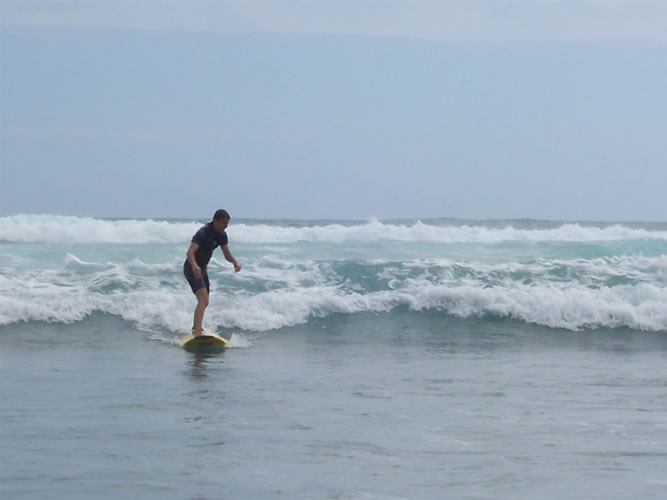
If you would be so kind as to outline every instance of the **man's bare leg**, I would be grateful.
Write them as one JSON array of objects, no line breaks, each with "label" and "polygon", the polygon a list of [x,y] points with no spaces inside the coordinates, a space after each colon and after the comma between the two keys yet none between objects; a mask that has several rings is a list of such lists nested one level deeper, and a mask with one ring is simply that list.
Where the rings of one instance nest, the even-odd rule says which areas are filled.
[{"label": "man's bare leg", "polygon": [[194,313],[193,331],[193,335],[198,336],[203,334],[203,330],[202,326],[205,310],[208,305],[209,301],[209,294],[206,288],[202,288],[196,291],[197,303]]}]

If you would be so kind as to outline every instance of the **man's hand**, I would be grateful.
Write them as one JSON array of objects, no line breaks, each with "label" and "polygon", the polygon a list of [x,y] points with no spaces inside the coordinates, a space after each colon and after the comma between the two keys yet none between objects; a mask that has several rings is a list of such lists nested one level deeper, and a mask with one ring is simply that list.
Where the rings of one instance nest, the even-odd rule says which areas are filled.
[{"label": "man's hand", "polygon": [[193,273],[195,278],[197,279],[201,279],[202,275],[202,273],[201,268],[197,265],[195,264],[193,267]]},{"label": "man's hand", "polygon": [[235,258],[231,253],[231,252],[228,245],[225,245],[221,247],[224,256],[227,261],[233,264],[235,272],[239,272],[241,270],[241,266]]},{"label": "man's hand", "polygon": [[202,275],[201,269],[196,262],[195,255],[199,247],[199,245],[193,241],[190,245],[186,253],[187,258],[192,268],[193,274],[196,279],[201,279]]}]

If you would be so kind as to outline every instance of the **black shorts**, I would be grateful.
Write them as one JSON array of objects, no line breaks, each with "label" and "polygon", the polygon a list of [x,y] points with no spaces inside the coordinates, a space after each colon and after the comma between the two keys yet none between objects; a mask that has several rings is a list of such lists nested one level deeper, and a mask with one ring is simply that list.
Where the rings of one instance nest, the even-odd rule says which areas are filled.
[{"label": "black shorts", "polygon": [[206,267],[201,268],[202,272],[201,278],[197,279],[194,275],[192,267],[189,261],[187,259],[184,264],[183,271],[184,275],[190,286],[194,294],[200,289],[205,287],[210,294],[210,285]]}]

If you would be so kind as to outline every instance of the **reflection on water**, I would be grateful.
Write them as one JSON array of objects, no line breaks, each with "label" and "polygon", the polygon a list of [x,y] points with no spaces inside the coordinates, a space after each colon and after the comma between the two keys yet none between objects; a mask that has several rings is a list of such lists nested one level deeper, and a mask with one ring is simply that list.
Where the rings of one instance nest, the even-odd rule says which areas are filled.
[{"label": "reflection on water", "polygon": [[199,380],[207,378],[212,367],[221,363],[224,353],[193,353],[188,361],[189,368],[185,371],[192,379]]}]

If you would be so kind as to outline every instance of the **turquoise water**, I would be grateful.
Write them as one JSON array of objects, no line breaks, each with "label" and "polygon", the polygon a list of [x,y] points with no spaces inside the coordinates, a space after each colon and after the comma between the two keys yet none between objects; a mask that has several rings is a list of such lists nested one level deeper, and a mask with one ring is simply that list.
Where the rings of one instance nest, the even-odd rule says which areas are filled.
[{"label": "turquoise water", "polygon": [[230,247],[245,269],[235,275],[220,253],[211,264],[212,298],[204,325],[230,338],[232,347],[220,356],[198,357],[181,350],[176,341],[190,326],[194,299],[180,272],[187,243],[201,221],[117,221],[41,216],[0,217],[0,392],[4,398],[0,421],[0,497],[7,498],[535,498],[659,498],[667,492],[667,405],[665,367],[667,352],[667,224],[598,224],[527,221],[377,221],[359,222],[236,221],[229,227]]},{"label": "turquoise water", "polygon": [[[489,317],[513,318],[526,323],[576,331],[605,327],[628,327],[648,331],[667,330],[667,224],[597,224],[526,221],[459,222],[450,220],[382,222],[374,220],[361,223],[327,223],[242,221],[229,226],[230,246],[245,268],[235,275],[218,251],[209,267],[213,290],[207,321],[209,329],[264,331],[307,323],[310,319],[338,313],[387,312],[403,306],[415,311],[437,310],[459,318]],[[101,220],[48,216],[16,216],[0,218],[0,326],[34,320],[68,323],[79,321],[96,311],[118,316],[135,326],[167,339],[176,337],[190,326],[193,298],[181,273],[186,246],[202,221]]]}]

